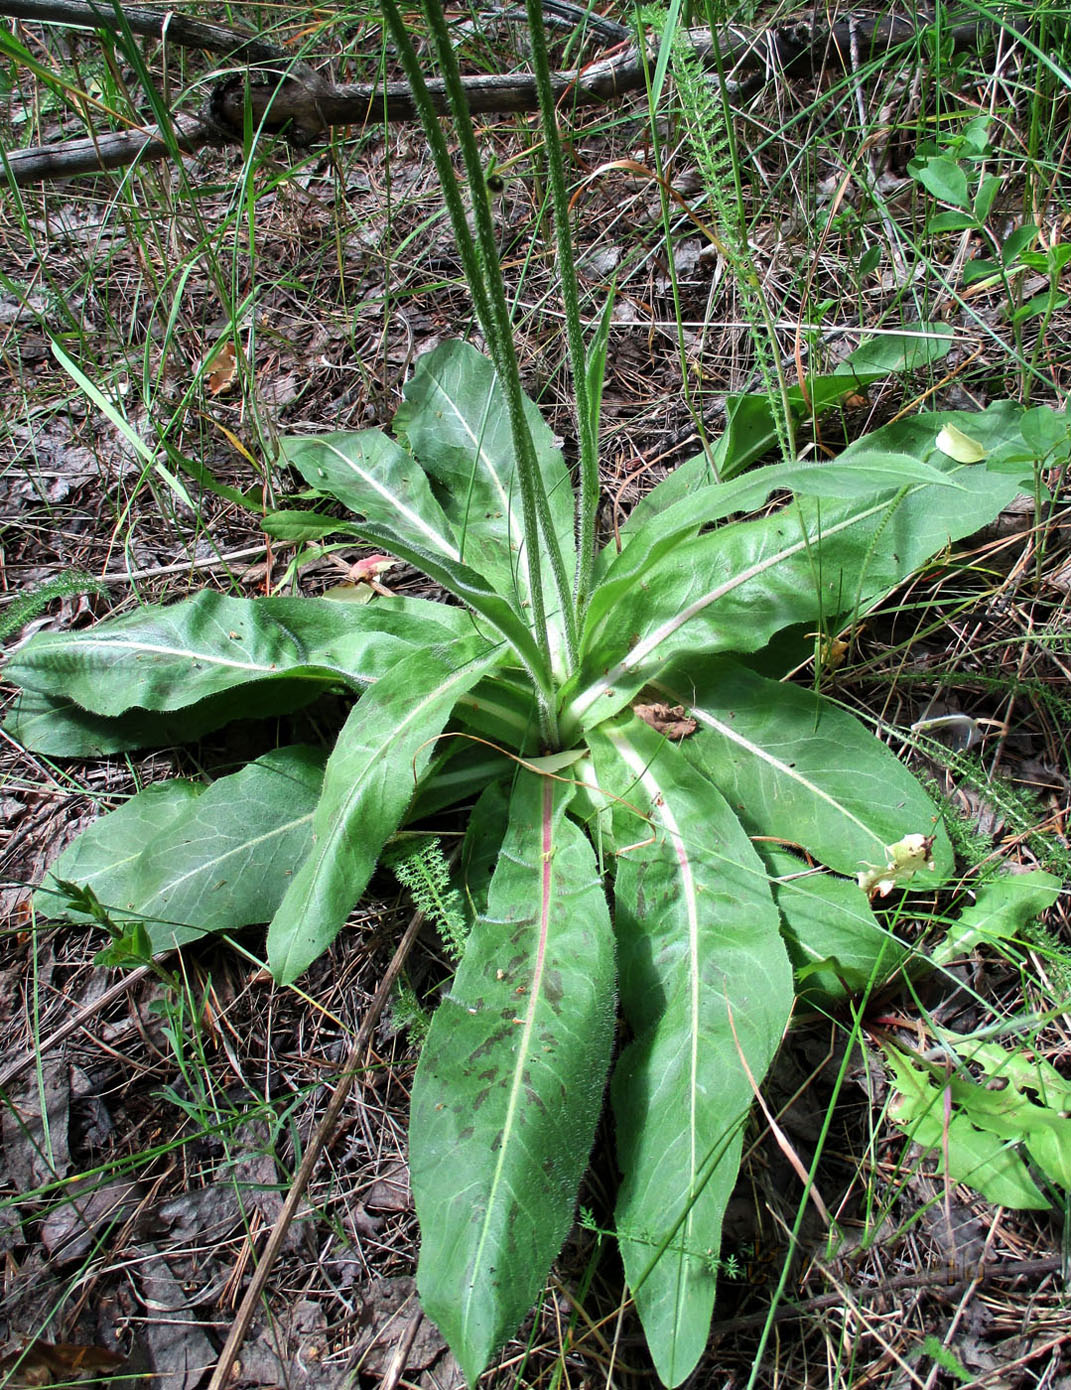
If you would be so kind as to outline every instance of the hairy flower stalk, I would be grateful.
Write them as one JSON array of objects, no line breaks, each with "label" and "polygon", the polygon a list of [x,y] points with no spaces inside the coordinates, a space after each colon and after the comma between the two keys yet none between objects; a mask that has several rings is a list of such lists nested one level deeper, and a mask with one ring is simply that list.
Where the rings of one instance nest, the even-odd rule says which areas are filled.
[{"label": "hairy flower stalk", "polygon": [[[383,0],[382,8],[416,101],[439,178],[478,320],[503,387],[517,460],[523,519],[525,557],[530,581],[531,625],[549,673],[552,660],[541,576],[540,535],[549,559],[561,617],[567,666],[570,671],[576,667],[576,626],[569,581],[551,521],[550,511],[524,412],[522,391],[509,311],[502,282],[483,170],[456,59],[439,0],[423,0],[423,9],[451,106],[469,188],[475,238],[469,225],[443,131],[429,95],[417,55],[394,0]],[[557,723],[552,701],[542,698],[543,735],[552,743],[557,743]],[[546,695],[546,680],[539,680],[540,690]]]},{"label": "hairy flower stalk", "polygon": [[578,624],[583,622],[583,614],[591,588],[595,556],[595,526],[599,489],[598,464],[598,422],[589,391],[587,357],[580,318],[579,297],[563,162],[540,0],[526,0],[533,68],[539,101],[547,174],[551,195],[558,266],[565,317],[580,452],[577,509],[577,562],[575,593]]}]

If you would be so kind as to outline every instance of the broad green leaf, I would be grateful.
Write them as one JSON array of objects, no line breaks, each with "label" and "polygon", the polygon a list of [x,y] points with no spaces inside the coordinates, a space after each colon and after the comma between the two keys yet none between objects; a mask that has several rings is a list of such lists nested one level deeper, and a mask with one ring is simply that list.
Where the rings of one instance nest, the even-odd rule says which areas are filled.
[{"label": "broad green leaf", "polygon": [[343,518],[332,517],[310,510],[284,509],[266,513],[261,519],[261,529],[268,535],[280,540],[297,543],[319,540],[327,536],[347,532],[353,533],[353,524]]},{"label": "broad green leaf", "polygon": [[667,1386],[677,1386],[692,1370],[706,1346],[714,1297],[722,1217],[735,1182],[741,1147],[741,1129],[754,1095],[740,1055],[757,1083],[765,1076],[793,1005],[791,971],[764,867],[728,804],[708,781],[651,728],[634,718],[606,726],[589,737],[600,788],[617,799],[613,816],[616,842],[615,913],[622,1007],[635,1037],[616,1065],[612,1089],[620,1164],[624,1173],[615,1219],[627,1276],[659,1376]]},{"label": "broad green leaf", "polygon": [[461,638],[476,634],[477,628],[474,617],[467,609],[437,601],[396,593],[389,595],[377,595],[368,606],[382,611],[375,620],[387,626],[388,620],[383,614],[390,614],[389,630],[412,642],[414,646],[428,643],[429,639],[438,643],[445,637]]},{"label": "broad green leaf", "polygon": [[[817,622],[865,608],[945,546],[991,520],[1015,495],[1017,482],[979,467],[958,468],[935,448],[936,433],[949,417],[935,416],[938,425],[919,441],[916,433],[920,416],[879,433],[868,440],[867,455],[888,444],[954,474],[963,491],[912,483],[890,500],[800,500],[758,521],[733,525],[685,542],[651,566],[641,581],[620,595],[612,609],[584,629],[581,687],[566,713],[565,728],[588,727],[613,714],[678,652],[756,651],[783,628],[799,622]],[[999,436],[1006,412],[991,410],[968,418],[975,432]]]},{"label": "broad green leaf", "polygon": [[509,679],[502,671],[496,671],[493,676],[482,681],[460,700],[456,711],[457,717],[471,735],[512,751],[528,754],[538,753],[540,736],[538,711],[531,686]]},{"label": "broad green leaf", "polygon": [[796,856],[760,843],[757,848],[772,876],[773,895],[783,919],[783,934],[796,974],[796,990],[803,1004],[822,1008],[838,1004],[892,977],[911,953],[876,918],[867,899],[855,882],[813,869]]},{"label": "broad green leaf", "polygon": [[972,207],[972,211],[976,226],[982,226],[988,219],[1001,185],[1001,179],[999,175],[992,174],[983,177],[974,196]]},{"label": "broad green leaf", "polygon": [[294,712],[317,698],[325,684],[308,679],[282,677],[224,690],[189,707],[174,711],[154,712],[133,708],[111,717],[89,713],[67,696],[26,689],[19,692],[3,725],[4,731],[29,749],[51,756],[96,757],[124,750],[175,745],[194,740],[233,721],[250,717],[267,718]]},{"label": "broad green leaf", "polygon": [[460,561],[449,559],[410,543],[388,526],[364,523],[355,528],[366,540],[413,565],[457,597],[470,609],[481,617],[507,642],[535,680],[550,694],[550,677],[531,630],[516,609],[485,577]]},{"label": "broad green leaf", "polygon": [[976,228],[977,224],[973,215],[969,213],[954,211],[949,211],[936,214],[929,221],[928,228],[930,232],[943,232],[965,230]]},{"label": "broad green leaf", "polygon": [[444,1333],[470,1384],[533,1305],[572,1222],[576,1198],[601,1106],[613,1035],[614,963],[609,913],[590,845],[582,831],[565,816],[571,790],[561,782],[520,771],[509,802],[508,826],[489,891],[486,915],[476,923],[457,974],[433,1021],[414,1082],[410,1134],[411,1181],[422,1233],[418,1283],[423,1306]]},{"label": "broad green leaf", "polygon": [[1062,293],[1053,296],[1051,289],[1034,296],[1015,309],[1009,316],[1013,325],[1017,326],[1032,318],[1037,318],[1064,308],[1071,302],[1071,297]]},{"label": "broad green leaf", "polygon": [[961,273],[960,281],[962,286],[967,286],[983,280],[991,279],[992,287],[1000,283],[1001,267],[996,262],[983,258],[978,258],[970,261],[965,264]]},{"label": "broad green leaf", "polygon": [[411,454],[376,428],[358,432],[344,432],[284,438],[280,442],[281,458],[297,469],[311,486],[339,500],[359,519],[385,525],[405,539],[447,559],[460,560],[461,553],[454,530],[434,496],[424,471]]},{"label": "broad green leaf", "polygon": [[946,1173],[953,1182],[967,1182],[991,1202],[1016,1209],[1043,1210],[1051,1206],[1034,1182],[1014,1142],[973,1123],[969,1112],[949,1105],[951,1097],[946,1095],[946,1077],[939,1078],[928,1068],[915,1064],[897,1049],[887,1045],[884,1050],[898,1092],[889,1108],[890,1119],[902,1127],[910,1140],[931,1153],[939,1172]]},{"label": "broad green leaf", "polygon": [[207,791],[207,784],[181,779],[171,779],[150,785],[88,825],[59,856],[33,897],[33,907],[42,916],[90,923],[93,917],[67,907],[55,881],[63,880],[92,888],[102,906],[120,923],[137,915],[132,888],[134,864],[149,843],[180,817]]},{"label": "broad green leaf", "polygon": [[[394,428],[423,466],[459,541],[462,560],[488,578],[522,612],[530,594],[515,453],[504,394],[490,360],[462,340],[451,340],[419,358],[394,419]],[[558,545],[570,572],[574,555],[574,506],[568,471],[551,433],[534,404],[525,399],[525,413],[548,498]],[[544,553],[545,598],[549,609],[555,606],[549,562]]]},{"label": "broad green leaf", "polygon": [[834,370],[837,375],[846,374],[859,379],[890,375],[919,369],[947,356],[956,340],[955,331],[946,324],[924,321],[907,324],[899,331],[878,335],[863,342],[846,357]]},{"label": "broad green leaf", "polygon": [[[757,461],[778,447],[782,436],[777,424],[782,404],[764,393],[727,394],[725,399],[726,421],[723,433],[708,451],[677,467],[635,507],[622,531],[624,536],[706,485],[735,481]],[[787,398],[794,423],[821,415],[847,395],[885,376],[885,371],[854,373],[846,360],[835,374],[808,379],[806,397],[798,386],[788,389]],[[782,466],[799,466],[799,461],[782,460]]]},{"label": "broad green leaf", "polygon": [[469,638],[406,656],[361,699],[350,714],[327,763],[322,796],[314,818],[312,850],[295,874],[269,930],[268,959],[277,978],[287,984],[295,979],[332,943],[367,883],[383,845],[400,824],[454,704],[497,661],[497,653],[479,638]]},{"label": "broad green leaf", "polygon": [[801,476],[789,484],[799,496],[827,497],[870,496],[911,483],[926,483],[942,489],[963,490],[964,485],[956,476],[904,452],[858,448],[839,460],[813,465],[811,472],[797,464]]},{"label": "broad green leaf", "polygon": [[[355,610],[322,599],[290,598],[240,599],[205,590],[187,600],[163,608],[149,607],[78,633],[39,633],[17,651],[4,668],[5,678],[28,689],[73,700],[97,715],[117,715],[133,707],[159,711],[177,710],[234,687],[288,675],[323,684],[342,681],[358,687],[377,679],[414,645],[428,640],[428,627],[437,606],[429,605],[427,623],[378,602]],[[431,640],[441,640],[443,633],[433,627]]]},{"label": "broad green leaf", "polygon": [[488,785],[508,774],[515,765],[505,754],[490,746],[475,746],[467,739],[455,737],[442,739],[448,750],[430,763],[405,818],[406,824],[419,822],[448,808],[470,805]]},{"label": "broad green leaf", "polygon": [[294,871],[310,848],[313,816],[323,779],[324,755],[305,746],[273,750],[241,770],[191,794],[186,783],[168,782],[161,793],[150,787],[89,828],[54,865],[53,876],[89,885],[118,921],[143,919],[154,952],[207,934],[268,921],[280,903]]},{"label": "broad green leaf", "polygon": [[[904,452],[945,469],[947,465],[935,443],[936,435],[944,425],[951,424],[968,434],[990,453],[1005,445],[1022,443],[1023,408],[1011,400],[997,400],[980,412],[926,412],[893,422],[853,443],[840,457],[844,459],[856,451],[888,448]],[[970,474],[963,474],[960,479],[970,486]]]},{"label": "broad green leaf", "polygon": [[978,947],[1010,939],[1018,935],[1025,924],[1053,905],[1061,890],[1061,882],[1057,877],[1042,870],[1035,869],[1021,874],[1006,874],[979,887],[973,902],[965,906],[951,926],[945,939],[929,953],[933,963],[938,966],[967,955]]},{"label": "broad green leaf", "polygon": [[501,855],[502,843],[509,825],[509,787],[500,782],[488,786],[476,803],[470,816],[463,843],[457,875],[459,890],[463,899],[470,927],[482,916],[486,916],[488,897],[495,869]]},{"label": "broad green leaf", "polygon": [[887,862],[887,847],[909,834],[933,835],[934,873],[920,876],[917,888],[934,888],[953,871],[952,849],[933,802],[907,768],[853,716],[810,690],[765,678],[725,658],[682,659],[657,683],[665,700],[687,705],[700,728],[681,743],[682,754],[719,787],[750,833],[802,847],[828,868],[852,878],[862,869]]},{"label": "broad green leaf", "polygon": [[[53,756],[95,757],[133,748],[164,746],[195,740],[237,719],[274,717],[296,711],[339,682],[339,675],[329,667],[317,672],[273,676],[217,692],[179,710],[154,712],[134,707],[112,717],[90,713],[64,693],[47,694],[40,690],[23,689],[15,696],[3,730],[31,750]],[[290,625],[299,634],[337,640],[332,659],[336,659],[355,643],[362,646],[372,633],[363,671],[369,675],[415,646],[473,633],[475,623],[467,610],[404,596],[376,597],[374,610],[352,622],[344,617],[323,626],[320,599],[299,600],[312,606],[294,611],[292,599],[281,612],[284,625]],[[51,658],[50,648],[40,648],[43,673],[29,677],[45,682]],[[35,647],[28,658],[36,664]],[[113,677],[121,682],[120,670]]]},{"label": "broad green leaf", "polygon": [[600,579],[587,610],[585,640],[595,633],[623,596],[637,585],[642,591],[648,571],[660,560],[692,537],[703,527],[738,512],[759,509],[773,491],[793,491],[801,496],[835,498],[872,497],[893,492],[908,482],[925,482],[957,489],[962,487],[956,477],[903,453],[861,451],[846,461],[787,463],[771,465],[725,483],[712,484],[681,499],[628,535],[622,553],[608,546],[600,558]]},{"label": "broad green leaf", "polygon": [[1037,237],[1039,233],[1039,227],[1033,223],[1026,223],[1021,226],[1012,230],[1005,240],[1001,249],[1001,258],[1004,265],[1009,268],[1016,260]]},{"label": "broad green leaf", "polygon": [[[729,395],[726,399],[727,421],[725,431],[709,453],[696,456],[672,471],[636,506],[627,521],[622,536],[693,492],[720,479],[733,478],[778,444],[778,433],[769,397],[754,393],[746,395]],[[808,378],[806,403],[798,387],[790,388],[790,402],[796,405],[796,415],[820,415],[847,395],[892,373],[914,370],[946,356],[956,339],[948,325],[920,322],[904,326],[902,331],[867,339],[837,364],[832,375]]]},{"label": "broad green leaf", "polygon": [[[722,481],[730,480],[742,473],[754,462],[778,446],[783,430],[779,430],[776,415],[782,411],[781,402],[765,394],[749,393],[745,394],[731,394],[726,397],[726,424],[724,432],[713,448],[711,461],[714,475]],[[794,421],[798,421],[802,401],[798,400],[789,404]],[[842,382],[841,395],[847,389]]]},{"label": "broad green leaf", "polygon": [[971,208],[966,175],[959,162],[947,156],[932,156],[924,160],[912,160],[908,166],[909,173],[936,198],[964,209]]},{"label": "broad green leaf", "polygon": [[[621,543],[631,545],[631,534],[673,508],[678,518],[688,514],[680,511],[680,503],[707,489],[740,484],[738,491],[727,496],[739,496],[741,500],[718,515],[760,505],[766,494],[757,493],[754,501],[745,483],[769,476],[768,492],[783,485],[776,480],[778,470],[804,466],[816,471],[822,463],[802,465],[797,461],[782,460],[744,478],[740,477],[752,464],[778,446],[779,436],[772,402],[765,394],[747,393],[726,396],[726,423],[724,432],[708,453],[700,454],[674,469],[635,506],[621,531]],[[859,388],[855,378],[827,377],[811,385],[826,383],[813,407],[820,414],[830,403]],[[798,388],[790,396],[794,418],[798,420],[805,404]],[[695,529],[707,518],[700,516]]]},{"label": "broad green leaf", "polygon": [[[994,117],[984,115],[972,118],[958,133],[949,140],[948,147],[958,155],[967,157],[992,155],[992,151],[989,144],[989,132],[994,122]],[[976,167],[972,160],[967,167]]]},{"label": "broad green leaf", "polygon": [[1025,411],[1022,422],[1023,437],[1027,446],[1038,460],[1044,460],[1050,465],[1067,460],[1069,443],[1068,424],[1067,416],[1048,407],[1041,406]]}]

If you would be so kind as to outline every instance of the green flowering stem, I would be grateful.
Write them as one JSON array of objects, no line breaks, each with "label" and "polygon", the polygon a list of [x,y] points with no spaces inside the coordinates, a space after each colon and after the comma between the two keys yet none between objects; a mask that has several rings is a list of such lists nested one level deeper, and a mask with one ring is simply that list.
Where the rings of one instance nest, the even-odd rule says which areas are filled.
[{"label": "green flowering stem", "polygon": [[574,590],[578,622],[582,620],[593,579],[595,555],[595,524],[599,493],[597,413],[591,408],[586,351],[580,317],[578,285],[573,249],[564,167],[540,0],[526,0],[533,66],[543,132],[547,174],[551,194],[557,258],[565,316],[567,343],[570,361],[580,453],[577,516],[577,566]]},{"label": "green flowering stem", "polygon": [[[471,198],[475,238],[470,229],[443,131],[426,85],[420,63],[395,0],[382,0],[382,10],[419,110],[472,297],[476,315],[505,393],[512,437],[517,455],[525,551],[530,583],[531,624],[547,673],[553,668],[542,582],[540,548],[536,539],[542,533],[562,616],[567,663],[571,671],[576,665],[576,627],[564,562],[551,523],[550,512],[523,406],[523,398],[510,318],[502,283],[488,198],[467,102],[442,9],[436,0],[423,0],[423,7],[454,117]],[[532,673],[539,695],[543,735],[552,745],[557,743],[557,715],[545,694],[548,682],[543,673]]]}]

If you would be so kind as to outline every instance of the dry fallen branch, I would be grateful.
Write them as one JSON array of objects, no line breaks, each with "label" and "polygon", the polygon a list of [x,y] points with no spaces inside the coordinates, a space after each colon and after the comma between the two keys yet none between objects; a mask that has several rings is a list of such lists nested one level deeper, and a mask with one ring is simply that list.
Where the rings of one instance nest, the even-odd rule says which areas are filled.
[{"label": "dry fallen branch", "polygon": [[[0,15],[22,20],[132,34],[220,54],[241,72],[218,79],[202,112],[175,115],[169,129],[146,127],[9,153],[5,161],[9,177],[19,184],[100,171],[207,147],[241,143],[247,128],[283,135],[291,144],[305,148],[332,126],[363,126],[370,120],[414,120],[418,113],[406,82],[337,84],[283,48],[235,28],[139,7],[118,9],[84,0],[0,0]],[[713,38],[706,28],[689,32],[699,59],[734,75],[798,76],[850,65],[852,53],[865,63],[917,38],[918,29],[914,20],[859,18],[829,24],[794,21],[757,31],[726,25]],[[638,46],[631,46],[590,65],[554,75],[556,99],[568,105],[600,104],[643,87],[646,64]],[[469,76],[463,80],[472,113],[517,112],[537,109],[534,80],[525,74]],[[997,27],[974,19],[945,30],[958,47],[983,48],[994,43]],[[447,110],[442,81],[429,78],[428,86],[437,109]],[[647,64],[657,52],[657,40],[648,44]]]}]

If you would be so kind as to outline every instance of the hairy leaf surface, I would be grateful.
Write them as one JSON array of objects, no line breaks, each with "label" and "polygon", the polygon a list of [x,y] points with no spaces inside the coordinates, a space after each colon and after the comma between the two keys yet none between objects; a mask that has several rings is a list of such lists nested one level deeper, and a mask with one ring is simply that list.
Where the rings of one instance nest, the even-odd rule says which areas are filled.
[{"label": "hairy leaf surface", "polygon": [[[740,1055],[760,1083],[779,1044],[792,1004],[792,975],[764,866],[723,797],[672,745],[634,717],[590,736],[600,787],[619,799],[613,814],[617,856],[615,899],[622,1007],[636,1037],[616,1064],[612,1089],[623,1178],[615,1219],[625,1267],[659,1375],[667,1386],[676,1386],[692,1371],[706,1344],[714,1299],[722,1217],[735,1181],[741,1146],[740,1130],[754,1095]],[[625,800],[648,814],[645,822],[624,806]]]},{"label": "hairy leaf surface", "polygon": [[[701,454],[672,470],[636,507],[626,523],[629,531],[670,507],[686,495],[719,479],[733,478],[779,444],[779,434],[770,397],[762,393],[730,394],[726,397],[726,427],[709,454]],[[796,420],[818,416],[849,393],[857,391],[890,374],[915,369],[947,355],[955,338],[946,325],[921,322],[906,327],[904,333],[883,335],[864,342],[837,365],[832,375],[808,377],[806,399],[798,386],[790,388],[788,396]],[[899,449],[903,447],[877,430],[866,437],[868,441],[880,441],[879,448]]]},{"label": "hairy leaf surface", "polygon": [[530,685],[509,678],[503,673],[495,672],[493,676],[482,681],[459,702],[457,713],[459,719],[474,736],[518,752],[533,753],[539,750],[538,710]]},{"label": "hairy leaf surface", "polygon": [[[833,501],[801,499],[762,520],[725,527],[680,545],[656,564],[584,635],[583,678],[587,685],[572,702],[569,718],[586,728],[609,716],[678,652],[756,651],[785,626],[853,612],[883,594],[953,540],[974,531],[998,514],[1018,489],[1014,481],[981,468],[958,467],[945,460],[963,487],[962,492],[916,483],[895,499]],[[935,446],[931,445],[925,462],[940,463]]]},{"label": "hairy leaf surface", "polygon": [[485,619],[491,628],[509,644],[520,660],[549,693],[550,681],[543,659],[527,622],[506,598],[482,575],[463,562],[439,555],[407,541],[389,526],[361,522],[359,529],[366,540],[413,565],[450,592],[476,614]]},{"label": "hairy leaf surface", "polygon": [[327,763],[322,795],[313,824],[313,846],[272,921],[268,941],[269,962],[277,978],[286,983],[294,980],[331,944],[367,883],[383,845],[400,823],[455,702],[497,661],[497,651],[478,638],[468,638],[411,655],[399,662],[353,707]]},{"label": "hairy leaf surface", "polygon": [[89,885],[117,920],[143,919],[154,951],[188,942],[206,934],[268,921],[283,898],[295,867],[303,859],[311,844],[312,820],[323,777],[324,755],[317,749],[294,747],[276,750],[203,789],[181,781],[163,782],[161,791],[152,786],[91,826],[61,857],[53,869],[53,876]]},{"label": "hairy leaf surface", "polygon": [[686,541],[695,537],[701,528],[738,512],[756,510],[774,491],[793,491],[802,496],[833,498],[877,496],[896,492],[905,482],[928,482],[961,490],[962,485],[955,477],[905,454],[869,452],[830,462],[811,461],[774,464],[722,483],[712,483],[686,495],[641,526],[635,526],[622,533],[623,550],[618,554],[615,546],[607,546],[600,557],[600,582],[589,606],[585,630],[594,634],[619,599],[637,584],[642,587],[652,566]]},{"label": "hairy leaf surface", "polygon": [[476,923],[449,993],[435,1015],[414,1084],[410,1137],[412,1184],[423,1235],[418,1280],[422,1302],[447,1338],[471,1384],[532,1305],[568,1230],[601,1105],[613,1029],[613,948],[608,909],[589,842],[565,814],[571,793],[566,784],[521,770],[510,799],[508,828],[490,887],[486,915]]},{"label": "hairy leaf surface", "polygon": [[829,1007],[886,981],[911,954],[877,919],[866,896],[854,881],[815,871],[797,856],[760,844],[759,852],[774,878],[771,887],[783,920],[782,932],[795,970],[797,994],[810,1006]]},{"label": "hairy leaf surface", "polygon": [[[241,685],[285,676],[322,684],[341,680],[358,687],[375,680],[417,644],[429,641],[430,614],[425,622],[405,611],[393,612],[389,602],[354,609],[325,599],[291,598],[238,599],[205,590],[187,600],[162,608],[148,608],[77,633],[38,633],[6,663],[5,678],[44,694],[73,700],[94,714],[112,716],[134,707],[157,711],[177,710]],[[441,626],[431,627],[432,640],[441,640]]]},{"label": "hairy leaf surface", "polygon": [[497,781],[511,772],[513,763],[505,754],[490,746],[476,746],[455,736],[442,740],[440,746],[446,748],[429,765],[403,823],[410,824],[437,814],[447,808],[470,805],[490,783]]},{"label": "hairy leaf surface", "polygon": [[665,697],[688,706],[700,729],[681,745],[683,754],[720,788],[749,832],[801,846],[828,867],[853,879],[860,869],[887,862],[887,847],[909,834],[933,835],[934,872],[918,876],[917,888],[936,887],[953,871],[951,845],[932,800],[905,766],[851,715],[820,696],[793,684],[771,681],[723,657],[678,661],[657,685]]},{"label": "hairy leaf surface", "polygon": [[102,905],[118,923],[137,915],[133,891],[133,865],[148,844],[187,811],[207,790],[207,784],[177,778],[151,784],[87,826],[61,853],[33,897],[34,910],[42,916],[91,923],[93,917],[66,906],[63,893],[55,886],[60,879],[91,888]]},{"label": "hairy leaf surface", "polygon": [[509,825],[509,786],[499,782],[490,784],[483,792],[473,807],[462,845],[461,858],[455,875],[465,907],[466,919],[471,928],[481,916],[487,916],[487,902],[495,869],[501,854],[502,843]]},{"label": "hairy leaf surface", "polygon": [[411,454],[377,428],[357,432],[341,432],[284,438],[280,442],[281,456],[301,473],[311,486],[338,499],[359,518],[386,525],[410,542],[451,559],[462,558],[454,530],[434,495],[424,471]]},{"label": "hairy leaf surface", "polygon": [[195,740],[238,719],[267,718],[292,713],[313,701],[334,681],[282,677],[234,687],[178,710],[157,712],[134,708],[113,716],[95,715],[65,696],[30,690],[20,690],[3,725],[5,732],[29,749],[52,756],[97,757],[124,750],[175,745]]},{"label": "hairy leaf surface", "polygon": [[342,518],[332,517],[312,510],[292,509],[282,509],[266,512],[260,519],[261,528],[265,534],[277,539],[293,543],[302,543],[320,540],[332,535],[358,534],[353,524]]},{"label": "hairy leaf surface", "polygon": [[[500,592],[512,596],[515,608],[522,612],[530,593],[515,455],[505,398],[492,363],[469,344],[453,339],[419,358],[393,425],[400,438],[404,438],[429,475],[436,494],[457,535],[464,561],[493,581]],[[573,500],[568,471],[551,433],[535,405],[525,398],[525,412],[550,506],[558,546],[570,571],[574,562]],[[546,606],[553,611],[557,600],[550,584],[550,562],[541,543]]]}]

